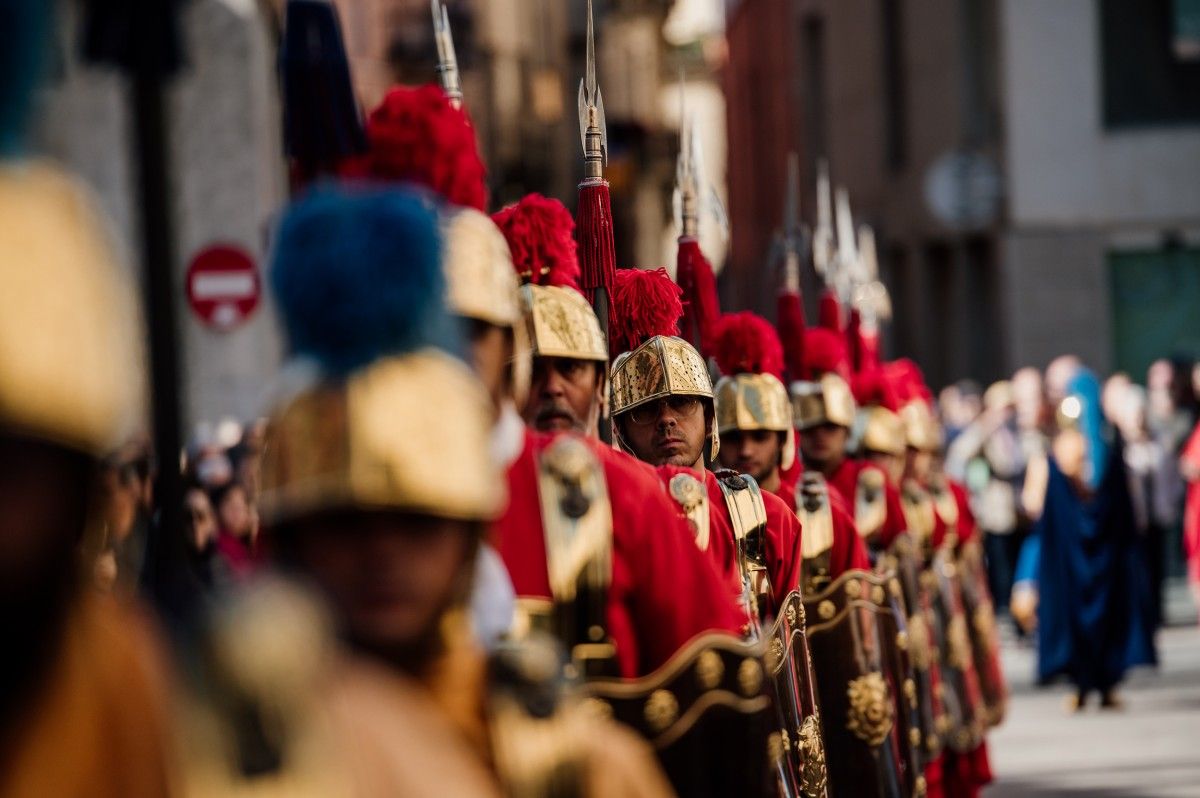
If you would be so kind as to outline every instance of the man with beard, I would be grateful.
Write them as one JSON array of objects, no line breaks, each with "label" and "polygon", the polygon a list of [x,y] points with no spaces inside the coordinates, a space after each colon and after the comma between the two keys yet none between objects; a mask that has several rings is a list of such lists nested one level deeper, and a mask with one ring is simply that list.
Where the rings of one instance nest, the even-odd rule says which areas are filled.
[{"label": "man with beard", "polygon": [[159,796],[169,794],[166,763],[168,744],[164,672],[146,622],[135,611],[83,586],[97,543],[84,534],[95,511],[100,459],[130,435],[140,419],[143,379],[133,291],[115,262],[105,228],[87,196],[72,180],[41,163],[0,164],[0,338],[0,497],[6,518],[0,536],[0,624],[6,645],[0,672],[0,795]]},{"label": "man with beard", "polygon": [[[725,471],[725,482],[705,467],[705,458],[716,459],[720,445],[713,392],[704,360],[692,346],[676,335],[682,310],[679,289],[664,271],[617,270],[613,302],[624,314],[612,332],[614,351],[622,352],[612,367],[612,403],[615,439],[624,450],[659,469],[660,477],[677,500],[686,505],[685,496],[695,491],[686,480],[696,480],[707,503],[706,517],[692,522],[701,531],[696,542],[710,555],[742,601],[750,623],[773,617],[790,591],[799,588],[801,567],[800,526],[795,514],[774,493],[762,491],[754,481]],[[754,553],[752,573],[743,573],[737,548],[744,535],[766,522],[762,551]],[[746,490],[759,518],[735,517],[728,504]]]}]

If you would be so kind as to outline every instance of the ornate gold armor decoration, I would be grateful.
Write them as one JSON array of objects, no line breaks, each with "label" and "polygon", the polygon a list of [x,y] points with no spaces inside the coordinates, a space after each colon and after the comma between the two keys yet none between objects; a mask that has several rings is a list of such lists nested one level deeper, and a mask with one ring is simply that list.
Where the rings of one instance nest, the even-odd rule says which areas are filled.
[{"label": "ornate gold armor decoration", "polygon": [[841,574],[821,591],[804,598],[806,608],[825,608],[808,630],[822,715],[830,779],[840,795],[894,796],[896,785],[912,796],[921,773],[918,749],[920,730],[915,741],[912,731],[917,728],[917,710],[905,687],[912,684],[912,671],[902,642],[905,638],[899,589],[891,589],[892,575],[853,570]]},{"label": "ornate gold armor decoration", "polygon": [[604,678],[588,680],[583,687],[592,710],[628,725],[651,743],[678,795],[767,795],[770,775],[764,765],[769,750],[779,745],[770,699],[766,693],[762,661],[765,646],[760,642],[744,642],[726,633],[710,633],[694,639],[655,672],[635,680]]},{"label": "ornate gold armor decoration", "polygon": [[787,596],[771,627],[764,635],[767,646],[765,662],[773,694],[778,728],[775,733],[777,742],[773,755],[785,795],[825,796],[828,783],[821,717],[815,678],[806,630],[806,612],[799,590],[793,590]]},{"label": "ornate gold armor decoration", "polygon": [[0,426],[97,456],[104,455],[133,435],[144,416],[145,378],[139,314],[131,282],[116,262],[112,242],[93,200],[80,184],[43,162],[23,162],[0,166]]},{"label": "ornate gold armor decoration", "polygon": [[817,382],[794,382],[791,386],[791,395],[793,415],[800,430],[810,429],[827,423],[848,428],[854,427],[856,411],[855,402],[850,388],[843,378],[836,374],[827,371]]},{"label": "ornate gold armor decoration", "polygon": [[[329,508],[348,508],[400,510],[459,520],[489,521],[499,513],[506,498],[502,476],[487,454],[492,406],[481,385],[462,362],[437,350],[426,349],[405,356],[381,359],[338,382],[320,382],[294,396],[272,414],[263,464],[263,491],[260,507],[264,522],[276,525],[302,515]],[[454,474],[454,479],[433,479],[430,474]]]},{"label": "ornate gold armor decoration", "polygon": [[[689,395],[713,400],[714,395],[706,363],[699,353],[684,339],[673,336],[654,336],[631,352],[620,355],[613,363],[611,379],[611,414],[616,417],[642,404],[672,395]],[[716,415],[714,411],[710,435],[710,459],[715,459],[719,450],[719,436]],[[624,450],[629,450],[618,434],[615,438]]]},{"label": "ornate gold armor decoration", "polygon": [[534,356],[557,357],[604,362],[608,360],[607,346],[596,315],[582,294],[573,288],[558,286],[524,285],[521,289],[522,311],[528,339]]},{"label": "ornate gold armor decoration", "polygon": [[780,465],[784,470],[791,468],[795,461],[796,443],[791,410],[787,390],[779,379],[771,374],[755,374],[743,373],[723,377],[716,383],[715,392],[716,420],[719,434],[737,430],[745,431],[764,430],[779,432],[784,434]]},{"label": "ornate gold armor decoration", "polygon": [[886,476],[875,468],[865,468],[860,471],[857,481],[854,500],[855,504],[855,522],[860,537],[871,538],[879,532],[886,520],[887,514],[886,489]]},{"label": "ornate gold armor decoration", "polygon": [[704,484],[697,478],[689,474],[681,473],[674,476],[669,483],[668,492],[683,511],[693,532],[697,547],[704,552],[708,549],[710,542],[710,519],[708,494]]},{"label": "ornate gold armor decoration", "polygon": [[858,421],[861,431],[858,447],[860,451],[871,452],[901,456],[905,454],[906,443],[904,426],[898,415],[884,407],[873,406],[861,409]]},{"label": "ornate gold armor decoration", "polygon": [[538,455],[538,488],[545,539],[549,580],[554,602],[554,633],[564,644],[584,675],[602,673],[612,669],[616,651],[607,632],[607,596],[611,578],[612,546],[612,515],[604,473],[598,459],[583,441],[566,435],[559,437]]},{"label": "ornate gold armor decoration", "polygon": [[796,513],[802,528],[802,565],[801,588],[804,595],[810,595],[821,591],[830,581],[830,561],[834,539],[833,521],[827,485],[820,473],[806,472],[796,487]]}]

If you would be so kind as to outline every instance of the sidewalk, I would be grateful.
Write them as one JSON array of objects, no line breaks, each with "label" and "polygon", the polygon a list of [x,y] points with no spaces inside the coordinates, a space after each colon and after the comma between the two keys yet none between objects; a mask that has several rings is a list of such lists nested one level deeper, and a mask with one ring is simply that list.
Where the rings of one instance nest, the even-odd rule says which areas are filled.
[{"label": "sidewalk", "polygon": [[[1041,689],[1033,687],[1034,650],[1005,644],[1004,665],[1012,695],[1005,724],[989,734],[991,761],[997,782],[983,793],[986,798],[1046,797],[1063,798],[1149,798],[1200,797],[1200,630],[1194,625],[1177,625],[1160,632],[1158,639],[1160,666],[1158,671],[1143,670],[1133,673],[1121,692],[1126,705],[1121,711],[1101,712],[1093,706],[1079,715],[1068,715],[1063,708],[1070,689],[1064,685]],[[1172,589],[1168,616],[1179,623],[1195,616],[1187,595]]]}]

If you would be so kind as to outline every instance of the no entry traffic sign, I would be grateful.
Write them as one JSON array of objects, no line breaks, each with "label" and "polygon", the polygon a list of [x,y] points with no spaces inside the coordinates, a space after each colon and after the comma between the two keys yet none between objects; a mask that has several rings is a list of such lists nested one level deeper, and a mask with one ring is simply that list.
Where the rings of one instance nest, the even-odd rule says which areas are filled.
[{"label": "no entry traffic sign", "polygon": [[233,329],[251,316],[259,304],[261,295],[261,283],[253,257],[239,248],[228,245],[214,245],[201,250],[190,263],[186,277],[186,291],[189,305],[201,322],[210,327],[222,331]]}]

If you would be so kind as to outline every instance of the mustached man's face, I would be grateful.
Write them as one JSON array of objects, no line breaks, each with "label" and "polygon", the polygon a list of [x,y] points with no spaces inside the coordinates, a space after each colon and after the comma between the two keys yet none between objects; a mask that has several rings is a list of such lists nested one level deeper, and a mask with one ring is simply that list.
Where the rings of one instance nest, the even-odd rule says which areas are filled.
[{"label": "mustached man's face", "polygon": [[711,403],[694,396],[674,395],[642,405],[622,414],[619,420],[622,438],[637,458],[654,466],[668,464],[693,468],[703,467],[703,454],[712,418]]},{"label": "mustached man's face", "polygon": [[592,361],[567,358],[537,357],[534,362],[530,394],[522,414],[527,424],[540,431],[573,431],[589,435],[597,434],[604,387],[602,364]]},{"label": "mustached man's face", "polygon": [[767,483],[780,466],[782,445],[780,432],[769,430],[732,430],[721,434],[721,444],[719,452],[719,461],[722,466],[750,475],[761,485]]}]

